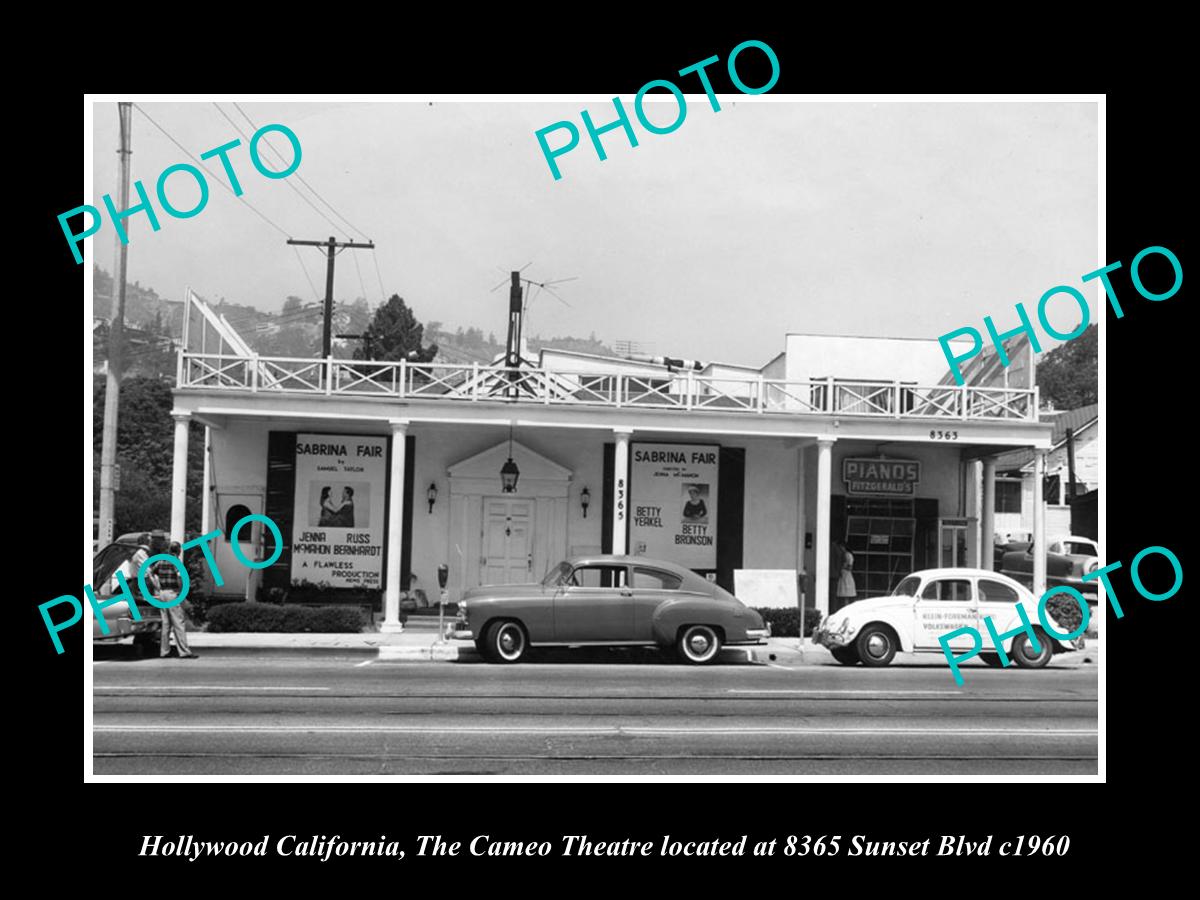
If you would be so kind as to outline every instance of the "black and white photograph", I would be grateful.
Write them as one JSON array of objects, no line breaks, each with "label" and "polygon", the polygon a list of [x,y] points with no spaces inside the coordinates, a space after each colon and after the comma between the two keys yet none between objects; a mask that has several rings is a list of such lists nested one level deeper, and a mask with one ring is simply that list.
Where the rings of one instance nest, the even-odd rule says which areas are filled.
[{"label": "black and white photograph", "polygon": [[[1101,97],[867,99],[692,90],[603,101],[561,99],[94,98],[87,108],[92,166],[87,206],[63,221],[64,253],[84,256],[92,314],[94,581],[109,604],[90,621],[92,776],[479,777],[1099,777],[1099,692],[1106,622],[1102,502],[1104,459],[1097,328],[1109,305],[1101,279]],[[112,574],[161,537],[184,545],[188,662],[157,655],[164,616],[133,618]],[[1170,289],[1171,259],[1160,252],[1140,262],[1147,291]]]}]

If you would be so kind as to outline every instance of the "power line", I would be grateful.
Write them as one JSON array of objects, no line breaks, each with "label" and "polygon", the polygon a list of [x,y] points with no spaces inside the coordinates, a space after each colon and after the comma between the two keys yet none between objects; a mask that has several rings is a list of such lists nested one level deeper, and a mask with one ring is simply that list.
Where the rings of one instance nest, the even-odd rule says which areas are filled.
[{"label": "power line", "polygon": [[361,273],[361,269],[357,261],[357,256],[352,256],[357,271],[363,298],[365,300],[367,294],[363,277]]},{"label": "power line", "polygon": [[[340,219],[353,231],[370,242],[370,240],[362,230],[357,228],[343,216],[314,188],[299,173],[295,173],[297,179],[306,187]],[[235,101],[233,105],[256,131],[260,128]],[[270,141],[268,136],[264,134],[264,139],[281,163],[286,164],[282,156]]]},{"label": "power line", "polygon": [[378,258],[377,254],[373,254],[374,263],[381,292],[381,303],[387,303],[387,295],[383,283],[380,268],[378,262]]},{"label": "power line", "polygon": [[318,301],[320,300],[320,296],[310,276],[297,248],[293,246],[294,253],[304,272],[306,280],[307,280],[313,293],[314,298]]},{"label": "power line", "polygon": [[[290,188],[309,206],[332,227],[341,232],[348,238],[353,237],[323,212],[302,193],[289,178],[283,181]],[[251,140],[241,129],[234,120],[225,113],[214,100],[213,105],[221,114],[249,144]],[[286,167],[287,164],[273,147],[270,148]]]},{"label": "power line", "polygon": [[235,193],[232,188],[223,181],[215,176],[213,172],[171,135],[164,127],[160,125],[139,105],[135,103],[133,105],[160,131],[192,160],[234,196],[243,203],[268,224],[286,237],[290,237],[287,231],[275,223],[243,197]]}]

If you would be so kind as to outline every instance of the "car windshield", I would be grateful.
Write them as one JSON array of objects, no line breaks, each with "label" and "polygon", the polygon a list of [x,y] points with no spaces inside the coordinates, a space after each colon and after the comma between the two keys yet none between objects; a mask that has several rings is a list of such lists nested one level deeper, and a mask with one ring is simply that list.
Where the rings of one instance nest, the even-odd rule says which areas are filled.
[{"label": "car windshield", "polygon": [[560,586],[569,575],[572,570],[572,566],[569,562],[563,561],[549,571],[541,582],[543,586],[550,587],[555,587]]},{"label": "car windshield", "polygon": [[908,576],[901,581],[892,592],[892,596],[904,596],[915,597],[920,584],[920,578],[916,576]]},{"label": "car windshield", "polygon": [[1095,549],[1093,545],[1084,542],[1068,541],[1064,543],[1064,553],[1070,555],[1086,555],[1088,556],[1095,555]]}]

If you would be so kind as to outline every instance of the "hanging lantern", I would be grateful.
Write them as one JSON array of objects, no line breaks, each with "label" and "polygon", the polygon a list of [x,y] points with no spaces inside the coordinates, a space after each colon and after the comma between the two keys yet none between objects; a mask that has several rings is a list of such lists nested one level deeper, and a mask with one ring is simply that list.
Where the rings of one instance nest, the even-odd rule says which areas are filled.
[{"label": "hanging lantern", "polygon": [[508,459],[501,468],[500,473],[502,484],[502,489],[504,493],[511,493],[516,491],[518,481],[520,474],[519,469],[512,457],[512,427],[510,423],[510,431],[509,452]]}]

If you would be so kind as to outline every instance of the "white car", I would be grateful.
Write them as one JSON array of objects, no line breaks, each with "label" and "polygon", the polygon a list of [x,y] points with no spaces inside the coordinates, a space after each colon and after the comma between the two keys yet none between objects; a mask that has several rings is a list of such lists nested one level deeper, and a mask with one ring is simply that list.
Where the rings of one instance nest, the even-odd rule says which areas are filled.
[{"label": "white car", "polygon": [[1098,559],[1100,555],[1096,542],[1089,538],[1079,536],[1070,535],[1053,537],[1048,543],[1047,552],[1056,554],[1093,557]]},{"label": "white car", "polygon": [[[1001,664],[983,619],[989,616],[998,635],[1022,627],[1016,604],[1022,605],[1038,636],[1039,650],[1035,652],[1026,632],[1003,640],[1004,652],[1021,667],[1038,668],[1046,665],[1054,653],[1082,649],[1085,639],[1061,640],[1047,635],[1038,623],[1037,600],[1030,591],[1011,578],[989,570],[962,568],[940,568],[919,571],[902,579],[891,595],[854,602],[827,616],[813,635],[814,641],[828,647],[837,661],[845,665],[886,666],[898,651],[944,654],[939,637],[959,628],[972,627],[981,635],[984,647],[978,657],[992,666]],[[948,646],[958,655],[976,646],[970,633],[953,637]],[[1047,615],[1056,630],[1065,635],[1072,630]]]}]

